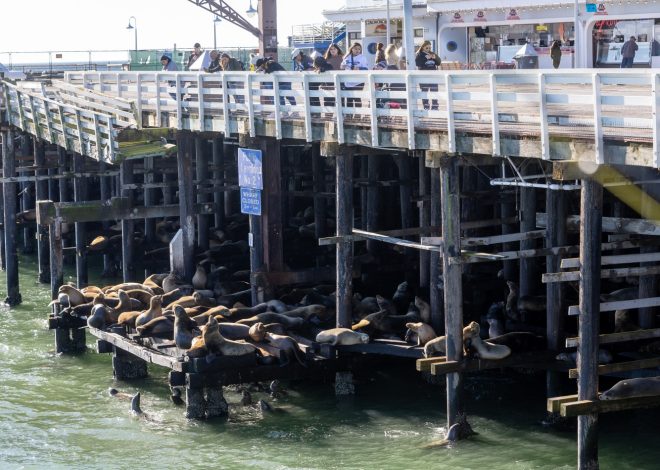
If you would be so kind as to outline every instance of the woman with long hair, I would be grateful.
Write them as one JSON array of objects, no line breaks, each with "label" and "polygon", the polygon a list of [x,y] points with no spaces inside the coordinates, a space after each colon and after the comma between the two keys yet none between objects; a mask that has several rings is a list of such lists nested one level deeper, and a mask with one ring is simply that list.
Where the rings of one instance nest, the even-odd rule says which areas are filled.
[{"label": "woman with long hair", "polygon": [[[351,46],[347,54],[345,55],[340,67],[344,70],[349,70],[353,71],[358,70],[368,70],[368,66],[366,58],[362,53],[362,45],[358,42],[354,42]],[[348,82],[344,84],[343,89],[350,90],[362,90],[364,87],[364,83],[355,82],[351,83]],[[361,98],[348,97],[347,102],[347,107],[361,107]]]},{"label": "woman with long hair", "polygon": [[333,70],[340,70],[343,57],[343,52],[336,43],[331,43],[327,49],[324,56],[325,60],[332,66]]},{"label": "woman with long hair", "polygon": [[[437,69],[441,62],[439,57],[432,50],[431,42],[427,40],[423,42],[416,52],[415,63],[418,70],[437,70]],[[420,84],[421,91],[426,92],[438,92],[438,84]],[[431,110],[438,110],[438,100],[433,99],[431,103]],[[425,109],[429,109],[429,99],[423,99],[422,102]]]}]

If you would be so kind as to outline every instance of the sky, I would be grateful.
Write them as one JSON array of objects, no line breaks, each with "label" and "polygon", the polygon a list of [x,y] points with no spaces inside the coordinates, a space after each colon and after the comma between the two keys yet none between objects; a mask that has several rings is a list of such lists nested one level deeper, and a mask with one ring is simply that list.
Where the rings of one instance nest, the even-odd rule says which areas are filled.
[{"label": "sky", "polygon": [[[195,42],[200,42],[204,49],[213,45],[213,14],[186,0],[5,0],[0,3],[3,21],[0,30],[0,63],[8,52],[38,51],[105,50],[125,50],[134,48],[134,31],[126,29],[130,15],[137,19],[138,49],[171,49],[175,43],[178,48],[191,48]],[[323,22],[322,10],[338,8],[345,4],[345,0],[278,0],[278,39],[281,46],[286,46],[293,25]],[[217,25],[218,47],[248,47],[258,45],[255,37],[226,21],[222,21]],[[244,17],[250,0],[226,0],[228,4]],[[256,15],[251,21],[257,26]],[[258,0],[252,0],[254,7]]]}]

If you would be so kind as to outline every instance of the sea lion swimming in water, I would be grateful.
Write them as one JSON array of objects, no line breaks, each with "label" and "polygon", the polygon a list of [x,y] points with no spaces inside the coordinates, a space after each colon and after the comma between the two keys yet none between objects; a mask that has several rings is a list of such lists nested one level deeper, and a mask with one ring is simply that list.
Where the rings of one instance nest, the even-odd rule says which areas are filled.
[{"label": "sea lion swimming in water", "polygon": [[319,332],[315,339],[317,343],[328,343],[334,346],[343,345],[365,344],[369,342],[369,336],[363,333],[354,331],[347,328],[334,328],[326,330]]},{"label": "sea lion swimming in water", "polygon": [[116,398],[124,399],[129,400],[133,398],[133,395],[131,395],[127,393],[119,391],[118,390],[113,388],[109,388],[108,391],[109,395]]}]

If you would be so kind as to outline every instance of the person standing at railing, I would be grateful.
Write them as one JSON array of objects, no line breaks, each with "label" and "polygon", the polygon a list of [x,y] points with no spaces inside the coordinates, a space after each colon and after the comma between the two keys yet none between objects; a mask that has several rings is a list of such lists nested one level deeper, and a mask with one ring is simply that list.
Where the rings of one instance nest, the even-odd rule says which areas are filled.
[{"label": "person standing at railing", "polygon": [[[267,58],[261,58],[256,61],[256,72],[270,74],[276,72],[285,71],[284,67],[273,59],[269,57]],[[273,83],[262,82],[262,89],[273,89]],[[286,98],[289,102],[289,104],[295,106],[296,102],[295,97],[291,96],[287,96]],[[268,104],[272,105],[274,103],[268,97],[264,97],[265,99],[263,104]],[[285,104],[285,98],[281,95],[279,98],[281,106]],[[280,89],[288,89],[282,87],[287,82],[280,82]],[[290,91],[291,85],[289,81],[288,88]]]},{"label": "person standing at railing", "polygon": [[629,40],[624,43],[621,49],[622,60],[621,64],[621,68],[632,68],[636,52],[639,48],[636,42],[635,36],[631,36]]},{"label": "person standing at railing", "polygon": [[551,47],[550,54],[554,69],[558,69],[560,65],[562,54],[561,47],[561,43],[559,40],[555,40]]},{"label": "person standing at railing", "polygon": [[[160,60],[162,67],[162,71],[178,71],[178,68],[176,64],[167,53],[162,55]],[[176,87],[176,81],[170,79],[167,84],[171,87]],[[177,98],[177,93],[170,92],[169,94],[175,101]]]},{"label": "person standing at railing", "polygon": [[328,47],[324,56],[325,60],[331,65],[333,70],[340,70],[342,64],[343,58],[343,54],[341,50],[337,44],[333,43]]},{"label": "person standing at railing", "polygon": [[399,59],[396,46],[393,44],[389,44],[385,50],[384,54],[386,65],[386,70],[399,70]]},{"label": "person standing at railing", "polygon": [[200,43],[194,43],[194,48],[188,59],[188,61],[186,66],[186,70],[190,70],[191,65],[201,56],[202,52]]},{"label": "person standing at railing", "polygon": [[[322,56],[320,54],[314,57],[313,68],[314,72],[321,74],[333,69],[331,64]],[[334,90],[334,83],[330,82],[325,83],[314,83],[316,84],[309,83],[310,90]],[[335,101],[334,97],[323,97],[323,107],[331,107],[335,106]],[[310,97],[310,106],[320,106],[321,102],[320,97]]]},{"label": "person standing at railing", "polygon": [[[341,69],[354,71],[357,70],[368,70],[368,64],[366,59],[362,52],[362,47],[360,43],[354,42],[348,52],[345,56],[341,64]],[[347,90],[363,90],[364,86],[364,83],[351,82],[347,82],[342,85],[342,89]],[[347,100],[347,107],[361,107],[361,98],[349,97]]]},{"label": "person standing at railing", "polygon": [[[431,49],[431,41],[424,41],[418,50],[415,58],[415,62],[417,69],[426,71],[433,70],[437,70],[437,69],[441,62],[440,58]],[[421,91],[426,92],[438,92],[438,84],[420,84]],[[438,100],[432,99],[431,110],[438,110]],[[424,109],[429,110],[429,99],[422,99]]]},{"label": "person standing at railing", "polygon": [[383,43],[379,42],[377,44],[376,50],[376,54],[374,68],[382,66],[380,64],[384,63],[386,62],[385,51],[385,47]]},{"label": "person standing at railing", "polygon": [[210,53],[210,58],[211,60],[208,66],[205,70],[209,73],[216,73],[222,71],[222,67],[220,63],[220,53],[216,50],[212,50]]},{"label": "person standing at railing", "polygon": [[313,60],[309,57],[304,54],[301,50],[296,48],[292,51],[291,56],[293,63],[293,71],[301,72],[302,71],[313,70]]},{"label": "person standing at railing", "polygon": [[[222,53],[220,56],[220,64],[222,72],[240,71],[244,70],[243,64],[239,61],[231,56],[227,53]],[[227,88],[233,90],[237,90],[244,88],[242,82],[232,81],[227,81]],[[232,93],[232,97],[233,96],[236,103],[241,104],[245,103],[245,96],[240,94]]]}]

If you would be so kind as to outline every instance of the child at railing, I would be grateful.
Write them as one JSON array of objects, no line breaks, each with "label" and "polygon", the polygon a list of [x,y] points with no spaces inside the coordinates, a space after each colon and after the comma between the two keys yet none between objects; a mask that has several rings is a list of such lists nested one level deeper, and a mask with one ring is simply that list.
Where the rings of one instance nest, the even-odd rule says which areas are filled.
[{"label": "child at railing", "polygon": [[[431,49],[431,41],[424,41],[417,51],[415,62],[418,70],[436,70],[441,63],[440,59]],[[435,84],[420,84],[421,91],[426,92],[438,92],[438,86]],[[431,110],[438,110],[438,100],[433,99],[431,103]],[[422,101],[424,109],[429,109],[429,99],[423,99]]]},{"label": "child at railing", "polygon": [[[362,55],[362,47],[360,43],[354,42],[341,63],[341,68],[344,70],[368,70],[368,66],[367,61],[364,55]],[[342,85],[342,89],[347,90],[363,90],[364,86],[364,83],[348,82]],[[361,107],[361,98],[349,97],[346,101],[347,107]]]}]

